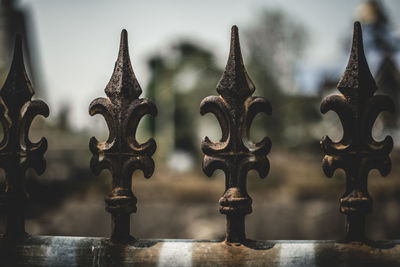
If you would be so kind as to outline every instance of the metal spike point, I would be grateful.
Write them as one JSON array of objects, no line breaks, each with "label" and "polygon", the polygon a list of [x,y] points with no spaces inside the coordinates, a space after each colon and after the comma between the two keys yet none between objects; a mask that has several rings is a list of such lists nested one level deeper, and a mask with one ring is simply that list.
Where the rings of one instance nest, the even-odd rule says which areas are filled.
[{"label": "metal spike point", "polygon": [[32,98],[34,91],[25,69],[23,56],[22,41],[22,36],[19,34],[17,34],[15,39],[14,52],[12,61],[9,73],[3,86],[0,92],[0,95],[3,99],[5,103],[9,108],[11,105],[15,105],[19,108]]},{"label": "metal spike point", "polygon": [[15,38],[14,52],[13,57],[13,63],[14,61],[14,60],[18,62],[23,62],[23,58],[22,43],[22,36],[19,34],[17,34]]},{"label": "metal spike point", "polygon": [[229,56],[225,70],[217,86],[217,92],[226,98],[227,100],[232,99],[237,99],[241,101],[251,95],[255,91],[255,87],[252,82],[248,75],[243,62],[240,46],[238,28],[235,24],[231,30],[231,40]]},{"label": "metal spike point", "polygon": [[241,53],[239,37],[238,28],[236,25],[233,25],[231,31],[231,40],[229,57],[228,61],[228,65],[230,64],[234,64],[234,65],[239,67],[243,67],[243,61]]},{"label": "metal spike point", "polygon": [[137,98],[142,94],[142,90],[139,84],[133,71],[130,59],[129,52],[127,32],[124,28],[121,33],[120,46],[118,56],[112,76],[109,82],[106,87],[105,92],[109,98],[113,101],[120,101],[124,102],[125,100],[130,101]]},{"label": "metal spike point", "polygon": [[129,51],[128,42],[128,34],[125,28],[121,31],[120,44],[119,52],[118,56],[118,60],[127,61],[130,63]]},{"label": "metal spike point", "polygon": [[357,98],[356,100],[364,95],[365,97],[372,96],[377,89],[377,87],[369,68],[365,57],[363,43],[361,25],[357,20],[354,24],[354,29],[352,45],[351,51],[348,63],[346,69],[341,78],[337,86],[337,87],[346,97],[351,98]]}]

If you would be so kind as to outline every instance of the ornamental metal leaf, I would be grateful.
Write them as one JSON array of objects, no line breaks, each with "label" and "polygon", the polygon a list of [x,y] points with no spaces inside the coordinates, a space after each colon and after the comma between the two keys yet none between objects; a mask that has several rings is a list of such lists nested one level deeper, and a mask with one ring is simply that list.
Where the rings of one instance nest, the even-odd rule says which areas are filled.
[{"label": "ornamental metal leaf", "polygon": [[129,214],[136,211],[136,198],[133,194],[131,188],[133,172],[138,169],[142,170],[146,178],[150,177],[154,170],[154,162],[152,156],[156,149],[156,144],[153,138],[142,144],[138,143],[135,136],[139,122],[144,115],[148,114],[155,116],[157,112],[156,106],[149,99],[138,98],[142,92],[141,88],[132,69],[129,56],[127,36],[126,29],[121,32],[121,39],[119,53],[112,76],[105,89],[107,98],[98,98],[92,101],[89,108],[90,115],[100,114],[103,115],[107,123],[109,131],[109,136],[106,142],[100,142],[93,136],[90,141],[90,149],[93,154],[91,162],[91,168],[97,176],[104,169],[109,169],[112,174],[112,191],[106,198],[107,210],[112,214],[114,225],[112,238],[116,240],[123,239],[129,239]]},{"label": "ornamental metal leaf", "polygon": [[224,171],[226,178],[226,186],[224,195],[220,199],[220,212],[227,215],[227,242],[245,242],[244,216],[252,211],[251,205],[252,201],[247,192],[246,183],[247,172],[253,169],[256,170],[261,178],[265,178],[269,170],[269,162],[266,156],[269,152],[271,147],[270,139],[266,136],[260,143],[255,143],[250,140],[250,127],[254,117],[261,112],[271,115],[271,107],[268,101],[262,97],[252,97],[255,88],[244,67],[239,42],[238,27],[232,26],[230,54],[225,70],[217,86],[217,91],[221,96],[208,96],[201,102],[200,109],[201,116],[210,112],[215,115],[219,122],[222,132],[222,137],[220,141],[215,143],[210,141],[208,137],[203,138],[201,145],[202,151],[204,152],[203,169],[206,175],[211,176],[216,169],[220,169]]},{"label": "ornamental metal leaf", "polygon": [[0,142],[0,168],[4,169],[6,176],[6,187],[5,194],[1,196],[4,208],[7,214],[7,222],[6,235],[15,238],[25,235],[24,220],[24,208],[27,197],[25,190],[25,171],[29,168],[34,168],[39,175],[44,172],[46,165],[44,154],[47,149],[47,141],[44,137],[37,143],[31,142],[29,138],[29,131],[32,121],[37,115],[41,115],[45,117],[49,116],[49,109],[46,103],[40,100],[31,100],[34,91],[25,69],[23,57],[22,44],[22,40],[21,36],[17,35],[15,42],[14,54],[10,70],[6,80],[0,92],[0,120],[4,134],[3,138]]},{"label": "ornamental metal leaf", "polygon": [[360,22],[355,22],[352,47],[349,61],[345,71],[339,82],[337,87],[342,94],[329,96],[321,102],[321,112],[324,114],[330,110],[336,111],[343,126],[343,136],[340,141],[334,142],[328,136],[322,137],[321,146],[326,155],[323,160],[323,170],[327,176],[331,177],[337,168],[342,168],[345,172],[347,179],[346,191],[340,200],[340,211],[347,215],[347,239],[361,241],[365,239],[365,215],[372,211],[372,201],[367,188],[367,179],[369,171],[373,169],[378,169],[383,177],[388,175],[391,168],[391,163],[389,155],[393,147],[393,139],[389,136],[379,142],[372,138],[372,128],[376,119],[380,112],[385,111],[394,112],[394,105],[390,97],[383,95],[373,95],[378,88],[371,74],[364,54]]}]

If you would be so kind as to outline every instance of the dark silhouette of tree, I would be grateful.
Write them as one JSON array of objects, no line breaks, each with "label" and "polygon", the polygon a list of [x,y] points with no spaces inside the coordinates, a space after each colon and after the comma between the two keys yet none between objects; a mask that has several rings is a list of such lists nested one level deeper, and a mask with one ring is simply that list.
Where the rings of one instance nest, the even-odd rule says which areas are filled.
[{"label": "dark silhouette of tree", "polygon": [[[400,74],[395,59],[395,55],[398,50],[400,43],[398,39],[396,39],[392,33],[392,24],[386,10],[381,1],[371,0],[360,6],[359,12],[359,16],[362,23],[365,34],[365,45],[367,51],[377,53],[381,59],[377,69],[375,77],[379,93],[391,96],[395,103],[396,107],[400,106]],[[382,117],[385,123],[389,128],[393,128],[397,127],[399,118],[397,114],[382,114]]]},{"label": "dark silhouette of tree", "polygon": [[278,144],[292,146],[297,146],[301,144],[307,144],[312,140],[310,133],[312,124],[320,118],[318,111],[318,102],[315,97],[302,95],[299,89],[295,85],[295,80],[296,64],[300,59],[308,37],[306,29],[300,24],[294,21],[287,15],[281,11],[277,10],[265,10],[255,23],[244,33],[243,43],[246,49],[244,55],[248,64],[247,69],[253,80],[258,92],[257,94],[265,97],[271,101],[275,115],[268,118],[269,123],[254,123],[253,131],[266,131],[271,138],[274,144]]},{"label": "dark silhouette of tree", "polygon": [[149,59],[148,64],[151,72],[151,76],[149,84],[146,90],[146,96],[155,101],[159,109],[162,110],[157,118],[151,119],[148,123],[148,128],[156,137],[158,141],[158,155],[165,158],[171,151],[178,150],[187,152],[197,157],[199,154],[199,145],[198,126],[199,122],[198,107],[200,100],[213,91],[220,75],[222,71],[216,66],[213,53],[189,41],[183,41],[173,46],[171,53],[166,56],[155,55]]}]

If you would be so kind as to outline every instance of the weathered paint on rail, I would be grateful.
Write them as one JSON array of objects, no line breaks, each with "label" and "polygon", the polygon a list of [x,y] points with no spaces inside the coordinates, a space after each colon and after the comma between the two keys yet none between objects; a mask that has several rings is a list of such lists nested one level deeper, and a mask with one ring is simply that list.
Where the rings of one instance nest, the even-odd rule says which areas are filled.
[{"label": "weathered paint on rail", "polygon": [[392,241],[381,241],[368,244],[354,243],[342,243],[331,241],[249,241],[245,244],[239,245],[228,245],[224,242],[216,241],[188,240],[138,240],[129,244],[113,243],[107,238],[31,236],[18,244],[9,243],[4,237],[0,237],[0,266],[130,266],[134,265],[145,266],[293,266],[384,266],[400,266],[400,240]]}]

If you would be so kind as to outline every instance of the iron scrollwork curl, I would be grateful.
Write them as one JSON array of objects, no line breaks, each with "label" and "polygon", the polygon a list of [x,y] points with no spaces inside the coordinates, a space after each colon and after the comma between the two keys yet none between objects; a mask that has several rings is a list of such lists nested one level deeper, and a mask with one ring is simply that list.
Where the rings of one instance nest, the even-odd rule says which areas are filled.
[{"label": "iron scrollwork curl", "polygon": [[141,145],[136,139],[136,133],[138,125],[142,117],[147,114],[155,116],[157,112],[156,106],[148,99],[139,98],[142,91],[133,71],[131,66],[128,48],[127,33],[124,29],[121,34],[121,39],[119,53],[112,76],[104,91],[108,98],[98,98],[92,101],[89,108],[90,115],[101,114],[105,118],[109,131],[109,138],[104,142],[99,142],[94,136],[90,140],[89,146],[93,155],[90,165],[93,172],[98,176],[103,169],[111,170],[112,178],[112,192],[105,198],[106,206],[106,210],[112,214],[113,227],[112,228],[112,240],[131,240],[130,231],[130,213],[136,212],[137,208],[136,206],[137,200],[132,191],[132,175],[134,171],[138,169],[142,170],[146,178],[150,178],[154,170],[154,163],[152,156],[156,149],[156,141],[152,138]]},{"label": "iron scrollwork curl", "polygon": [[25,227],[24,211],[26,206],[27,196],[25,185],[25,173],[28,168],[34,169],[39,176],[45,171],[46,165],[44,154],[47,149],[47,140],[43,137],[36,143],[31,142],[29,138],[29,131],[33,120],[37,115],[41,115],[45,117],[49,116],[49,109],[46,103],[40,100],[30,100],[34,94],[34,90],[25,69],[23,56],[22,43],[22,37],[18,34],[16,37],[13,58],[10,70],[5,82],[0,92],[0,120],[3,130],[3,138],[0,142],[0,167],[5,171],[6,185],[6,190],[1,196],[1,207],[7,215],[6,230],[6,236],[13,240],[17,240],[22,237],[26,236]]},{"label": "iron scrollwork curl", "polygon": [[246,71],[243,62],[239,42],[238,27],[232,26],[230,54],[225,70],[217,86],[217,92],[221,95],[207,97],[201,102],[200,109],[201,116],[207,113],[213,113],[217,118],[222,130],[222,139],[218,142],[212,142],[208,137],[204,137],[201,144],[201,148],[205,155],[203,161],[203,170],[207,176],[211,176],[216,169],[221,169],[226,175],[226,186],[224,195],[219,199],[220,213],[227,215],[227,224],[226,243],[241,243],[246,242],[244,216],[252,212],[252,198],[247,194],[246,181],[247,173],[252,169],[256,170],[261,178],[266,177],[269,171],[269,162],[266,156],[269,152],[271,147],[271,140],[266,136],[262,141],[255,143],[250,140],[250,126],[255,116],[261,112],[271,115],[272,110],[268,101],[262,97],[252,97],[255,88]]},{"label": "iron scrollwork curl", "polygon": [[368,192],[367,179],[370,170],[377,168],[382,176],[388,175],[391,169],[391,162],[389,155],[393,147],[393,139],[389,136],[379,142],[372,138],[372,128],[379,114],[384,111],[394,112],[394,104],[391,98],[385,95],[374,95],[377,87],[369,69],[364,53],[362,37],[361,26],[359,22],[355,22],[352,47],[349,62],[336,88],[343,94],[329,96],[325,98],[321,104],[321,110],[323,114],[331,110],[337,113],[343,126],[343,135],[340,141],[334,142],[326,135],[321,141],[321,146],[325,154],[323,161],[323,171],[330,178],[339,167],[345,171],[347,181],[346,186],[346,191],[340,200],[340,211],[347,215],[346,240],[351,241],[365,241],[365,216],[372,211],[372,200]]}]

